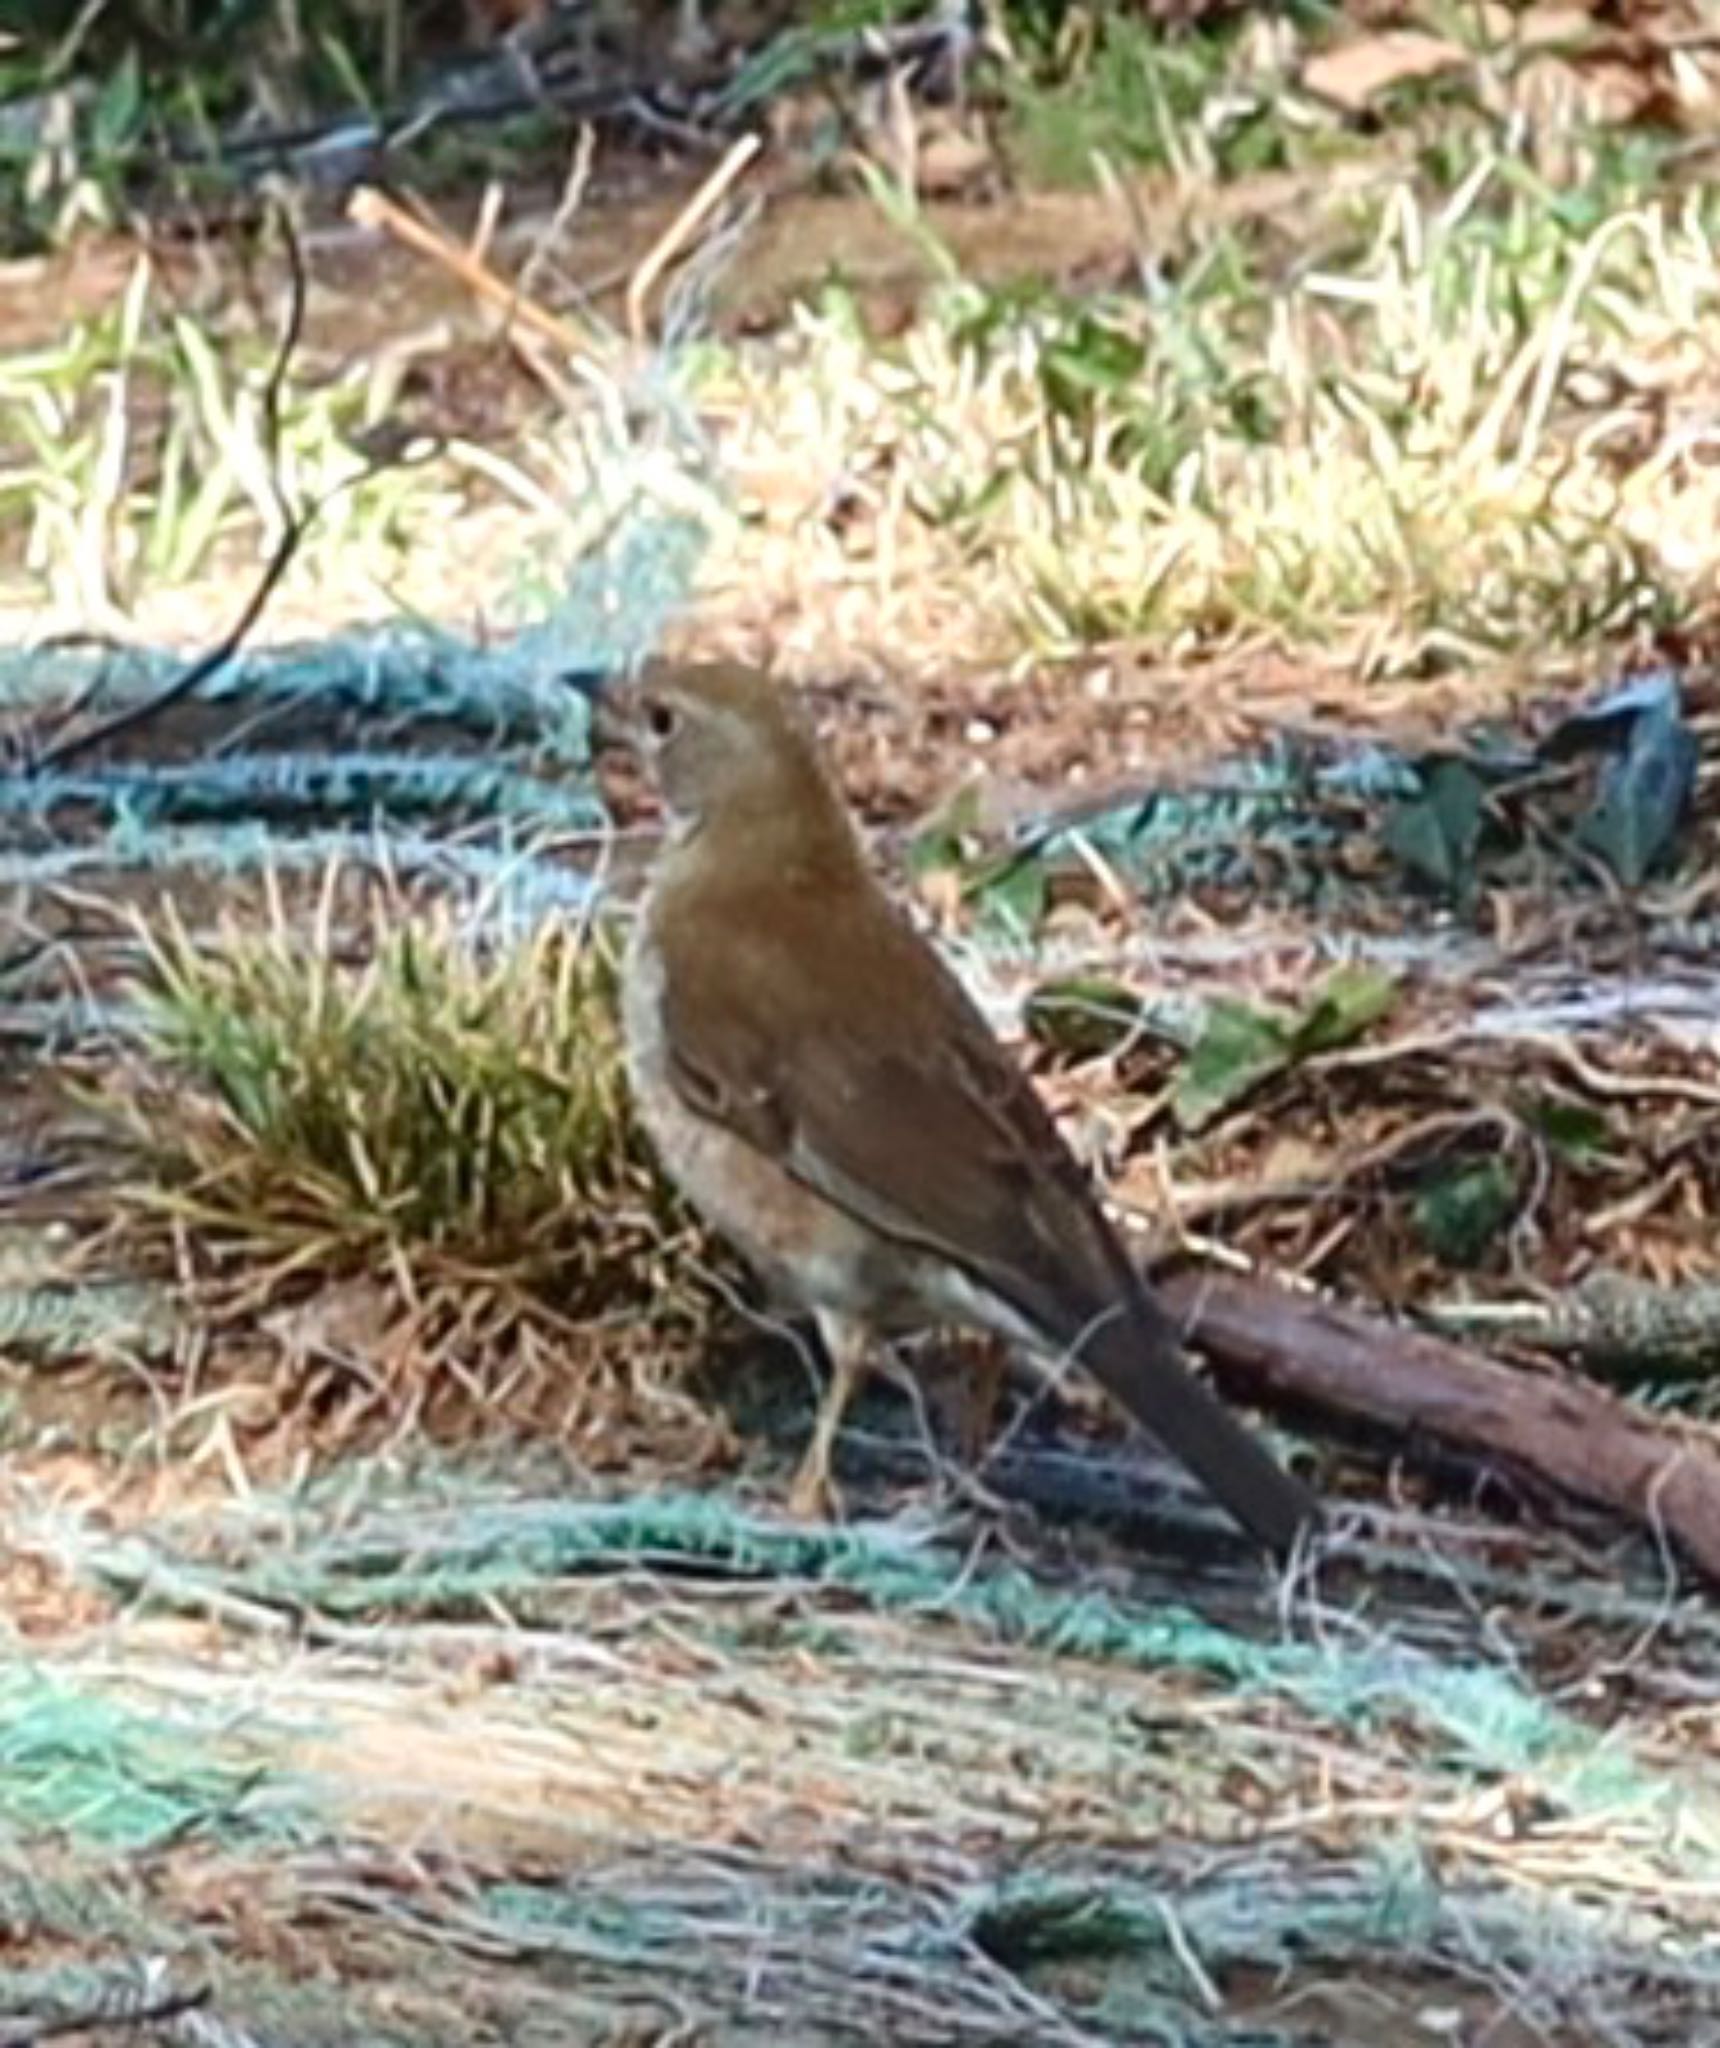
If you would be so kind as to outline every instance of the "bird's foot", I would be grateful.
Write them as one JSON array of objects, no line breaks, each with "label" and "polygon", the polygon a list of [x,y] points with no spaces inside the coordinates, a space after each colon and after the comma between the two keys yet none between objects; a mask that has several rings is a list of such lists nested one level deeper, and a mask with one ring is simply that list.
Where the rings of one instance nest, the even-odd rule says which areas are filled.
[{"label": "bird's foot", "polygon": [[1007,1378],[1009,1363],[1008,1347],[1001,1339],[988,1335],[977,1338],[965,1347],[965,1399],[961,1402],[957,1422],[957,1439],[961,1458],[968,1471],[978,1471],[990,1455],[1002,1392]]},{"label": "bird's foot", "polygon": [[811,1437],[790,1493],[790,1511],[799,1519],[841,1519],[842,1502],[830,1474],[836,1439],[853,1395],[864,1377],[866,1368],[866,1332],[857,1322],[827,1311],[819,1314],[820,1333],[831,1362],[831,1377],[820,1404]]},{"label": "bird's foot", "polygon": [[804,1521],[830,1522],[843,1520],[844,1510],[842,1496],[829,1472],[827,1459],[814,1457],[810,1451],[798,1470],[788,1498],[789,1512],[794,1519]]}]

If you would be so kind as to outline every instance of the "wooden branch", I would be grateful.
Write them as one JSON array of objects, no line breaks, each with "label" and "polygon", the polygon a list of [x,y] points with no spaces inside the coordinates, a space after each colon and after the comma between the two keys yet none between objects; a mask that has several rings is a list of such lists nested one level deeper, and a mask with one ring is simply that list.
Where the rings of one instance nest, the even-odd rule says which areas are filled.
[{"label": "wooden branch", "polygon": [[748,132],[736,140],[637,266],[626,292],[625,303],[629,335],[635,346],[642,349],[646,340],[646,306],[650,294],[669,266],[678,258],[714,212],[732,185],[763,147],[762,136]]},{"label": "wooden branch", "polygon": [[1566,1373],[1515,1368],[1449,1342],[1256,1279],[1187,1271],[1157,1282],[1157,1291],[1192,1341],[1217,1364],[1291,1399],[1407,1433],[1423,1432],[1480,1458],[1505,1458],[1579,1497],[1668,1535],[1709,1577],[1720,1583],[1720,1448],[1712,1433],[1653,1416],[1607,1390]]},{"label": "wooden branch", "polygon": [[356,225],[385,231],[409,248],[451,273],[473,296],[498,309],[509,323],[538,335],[568,357],[575,357],[592,341],[589,332],[549,310],[500,275],[476,251],[463,246],[432,221],[412,212],[377,187],[358,187],[348,201],[348,216]]}]

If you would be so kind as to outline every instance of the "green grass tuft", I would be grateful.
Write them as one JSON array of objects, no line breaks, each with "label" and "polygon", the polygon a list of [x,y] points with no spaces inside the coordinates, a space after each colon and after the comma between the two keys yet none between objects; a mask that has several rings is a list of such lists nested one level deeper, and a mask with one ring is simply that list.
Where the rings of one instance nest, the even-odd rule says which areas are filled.
[{"label": "green grass tuft", "polygon": [[450,915],[392,923],[380,907],[367,957],[344,956],[324,917],[307,932],[278,915],[266,929],[203,946],[172,920],[151,936],[145,1031],[152,1054],[183,1087],[153,1090],[142,1125],[163,1184],[187,1194],[204,1219],[260,1241],[317,1240],[344,1264],[396,1257],[551,1285],[569,1305],[598,1310],[653,1271],[662,1241],[679,1223],[631,1118],[614,1017],[612,961],[601,943],[548,923],[525,941],[499,945],[464,935]]},{"label": "green grass tuft", "polygon": [[102,1095],[132,1163],[119,1192],[123,1231],[171,1265],[200,1313],[263,1335],[325,1408],[330,1359],[349,1394],[341,1418],[465,1426],[473,1404],[526,1426],[573,1434],[625,1456],[633,1424],[660,1446],[680,1428],[708,1448],[714,1425],[681,1389],[708,1336],[713,1297],[694,1275],[695,1233],[633,1120],[618,1044],[612,956],[599,940],[556,924],[509,942],[465,929],[450,911],[409,914],[388,890],[377,892],[367,930],[333,914],[341,876],[331,871],[319,913],[293,921],[277,899],[264,926],[196,940],[170,915],[148,937],[140,1057]]}]

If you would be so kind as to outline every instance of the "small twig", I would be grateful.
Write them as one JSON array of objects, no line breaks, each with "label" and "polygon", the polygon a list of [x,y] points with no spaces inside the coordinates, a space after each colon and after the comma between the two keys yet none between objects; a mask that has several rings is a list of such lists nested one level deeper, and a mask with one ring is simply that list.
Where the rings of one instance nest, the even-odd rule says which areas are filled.
[{"label": "small twig", "polygon": [[508,282],[472,250],[461,245],[436,225],[409,212],[382,191],[368,186],[357,189],[348,204],[348,217],[357,225],[385,230],[403,244],[441,266],[460,281],[476,297],[500,309],[508,320],[546,339],[568,356],[576,356],[591,345],[588,335],[529,296],[521,284]]},{"label": "small twig", "polygon": [[302,335],[309,286],[302,249],[288,212],[277,207],[276,218],[288,264],[290,283],[286,315],[262,399],[262,436],[267,457],[266,470],[280,532],[261,575],[232,626],[217,643],[153,696],[119,708],[107,718],[56,740],[31,755],[28,772],[38,775],[58,769],[151,721],[190,696],[231,661],[250,637],[317,518],[337,497],[404,459],[400,451],[388,446],[296,510],[281,485],[281,408],[286,376]]},{"label": "small twig", "polygon": [[571,223],[584,203],[595,153],[596,132],[589,122],[581,125],[562,190],[551,216],[536,236],[519,270],[516,295],[519,300],[528,300],[534,292],[537,278],[551,249],[563,243]]},{"label": "small twig", "polygon": [[1663,1420],[1585,1380],[1561,1373],[1526,1371],[1339,1303],[1302,1297],[1263,1279],[1191,1272],[1167,1276],[1158,1288],[1165,1305],[1205,1354],[1292,1402],[1388,1429],[1397,1441],[1435,1440],[1481,1462],[1501,1460],[1641,1526],[1651,1518],[1711,1580],[1720,1580],[1720,1440],[1715,1433]]},{"label": "small twig", "polygon": [[1574,1045],[1551,1034],[1526,1031],[1518,1035],[1518,1042],[1544,1051],[1559,1061],[1582,1089],[1603,1099],[1625,1100],[1654,1097],[1685,1101],[1708,1106],[1720,1106],[1720,1087],[1677,1076],[1623,1074],[1591,1064]]},{"label": "small twig", "polygon": [[262,575],[233,625],[220,641],[154,696],[121,708],[108,718],[54,742],[36,756],[31,766],[36,773],[59,768],[153,718],[187,697],[237,653],[257,623],[300,546],[309,514],[299,518],[286,502],[280,483],[281,402],[286,376],[302,336],[309,287],[303,254],[288,211],[277,203],[275,217],[289,268],[289,293],[280,338],[263,393],[262,424],[269,480],[282,530]]},{"label": "small twig", "polygon": [[662,276],[708,220],[725,195],[764,146],[758,133],[749,133],[737,139],[635,269],[625,297],[628,333],[636,346],[644,346],[646,302]]},{"label": "small twig", "polygon": [[[45,733],[50,737],[69,728],[100,699],[109,682],[109,671],[105,662],[96,668],[65,705],[52,713],[45,722]],[[38,757],[43,734],[39,731],[36,735],[27,736],[24,743],[26,752],[25,766]]]}]

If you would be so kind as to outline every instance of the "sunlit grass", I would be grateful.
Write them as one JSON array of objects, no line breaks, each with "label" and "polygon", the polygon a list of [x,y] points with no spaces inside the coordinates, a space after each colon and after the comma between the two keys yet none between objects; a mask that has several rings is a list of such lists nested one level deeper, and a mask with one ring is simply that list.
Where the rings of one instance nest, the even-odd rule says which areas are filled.
[{"label": "sunlit grass", "polygon": [[188,314],[158,302],[150,266],[140,261],[122,298],[111,310],[73,323],[49,346],[0,357],[0,560],[29,580],[46,610],[86,624],[109,625],[146,593],[267,552],[311,506],[318,509],[303,538],[307,569],[343,549],[357,548],[380,560],[398,552],[416,523],[451,515],[460,502],[450,474],[371,458],[366,439],[388,423],[398,377],[386,363],[321,381],[291,374],[282,384],[274,429],[267,408],[272,342],[219,339]]},{"label": "sunlit grass", "polygon": [[58,628],[157,625],[171,597],[259,562],[287,504],[327,500],[275,610],[314,601],[323,624],[379,601],[493,617],[519,594],[522,565],[577,557],[585,526],[637,494],[688,508],[715,538],[704,585],[727,629],[793,657],[1044,659],[1123,642],[1163,659],[1267,644],[1384,674],[1632,645],[1701,627],[1720,581],[1720,523],[1705,395],[1719,341],[1712,202],[1671,189],[1664,158],[1637,135],[1603,147],[1589,135],[1556,183],[1469,121],[1415,165],[1386,137],[1367,185],[1308,174],[1301,214],[1266,193],[1255,212],[1220,198],[1239,78],[1269,78],[1273,51],[1209,35],[1145,54],[1116,23],[1087,46],[1040,52],[1020,76],[1102,114],[1135,105],[1126,84],[1149,58],[1163,73],[1160,167],[1183,197],[1165,242],[1119,181],[1148,139],[1080,147],[1139,244],[1104,282],[1002,288],[965,277],[911,201],[881,195],[942,278],[895,340],[877,340],[858,304],[832,288],[768,338],[648,358],[619,347],[594,384],[567,376],[561,417],[544,408],[424,464],[364,466],[400,418],[400,362],[294,372],[272,472],[261,411],[263,349],[216,339],[156,299],[142,271],[122,306],[35,355],[0,364],[0,600]]},{"label": "sunlit grass", "polygon": [[1562,212],[1521,168],[1492,160],[1437,203],[1400,180],[1336,255],[1279,286],[1237,245],[1217,241],[1156,297],[1001,294],[955,280],[897,344],[876,345],[840,300],[804,317],[792,349],[736,357],[727,383],[737,475],[801,475],[800,495],[758,505],[735,567],[795,526],[831,577],[833,548],[816,521],[820,493],[847,492],[841,551],[862,575],[887,559],[895,579],[934,582],[945,629],[973,647],[1058,654],[1119,639],[1182,652],[1257,640],[1331,651],[1386,672],[1558,650],[1690,624],[1712,607],[1720,574],[1720,469],[1701,397],[1720,351],[1720,296],[1711,210],[1701,202],[1620,204],[1596,220]]},{"label": "sunlit grass", "polygon": [[338,366],[301,349],[281,377],[270,419],[275,338],[208,326],[168,304],[141,260],[120,303],[29,353],[0,354],[0,635],[60,631],[138,632],[204,643],[229,624],[286,533],[293,534],[292,558],[260,628],[263,633],[415,612],[434,617],[538,618],[564,594],[569,575],[636,514],[715,515],[705,450],[670,382],[593,355],[568,376],[559,409],[524,405],[492,442],[439,431],[439,416],[403,389],[420,355],[405,346]]}]

